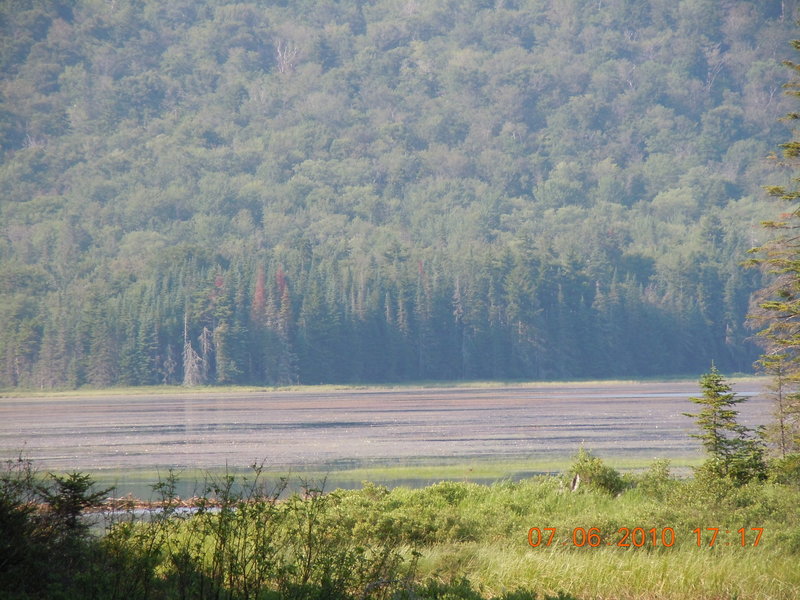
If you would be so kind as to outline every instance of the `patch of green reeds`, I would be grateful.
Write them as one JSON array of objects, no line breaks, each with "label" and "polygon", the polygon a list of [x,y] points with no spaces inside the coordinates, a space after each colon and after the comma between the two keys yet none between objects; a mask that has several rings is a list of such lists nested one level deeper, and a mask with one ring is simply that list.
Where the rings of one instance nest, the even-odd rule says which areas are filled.
[{"label": "patch of green reeds", "polygon": [[[123,505],[105,514],[102,531],[93,536],[67,519],[45,518],[48,508],[34,509],[30,503],[41,483],[21,461],[0,480],[0,521],[3,537],[31,551],[15,553],[15,568],[0,596],[25,600],[35,598],[250,599],[430,599],[577,600],[600,599],[653,600],[787,599],[800,597],[800,488],[787,471],[782,479],[740,485],[723,478],[674,479],[666,461],[657,461],[644,473],[621,475],[587,452],[581,451],[564,474],[488,484],[446,481],[416,489],[364,483],[361,489],[325,491],[326,485],[301,482],[295,493],[286,493],[287,479],[269,480],[258,465],[247,473],[209,475],[190,505],[177,497],[178,481],[173,472],[153,487],[156,499],[148,513]],[[80,488],[69,492],[75,500],[95,497],[85,477],[53,478],[53,482],[81,482]],[[62,489],[51,487],[44,495],[58,508]],[[623,535],[637,528],[644,534],[622,547]],[[531,528],[553,533],[553,540],[528,536]],[[713,547],[708,539],[712,527],[720,533]],[[746,545],[739,544],[739,530],[746,531]],[[658,532],[657,541],[645,536],[651,530]],[[754,532],[762,532],[757,546]]]}]

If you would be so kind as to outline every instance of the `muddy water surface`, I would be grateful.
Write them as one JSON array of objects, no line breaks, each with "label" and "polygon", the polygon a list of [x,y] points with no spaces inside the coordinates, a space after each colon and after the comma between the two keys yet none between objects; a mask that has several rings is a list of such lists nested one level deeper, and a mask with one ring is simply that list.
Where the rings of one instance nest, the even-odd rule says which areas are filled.
[{"label": "muddy water surface", "polygon": [[[83,471],[141,469],[243,467],[263,460],[271,468],[320,467],[326,469],[369,464],[405,464],[423,459],[429,463],[491,459],[508,460],[569,456],[582,443],[603,456],[658,457],[684,457],[698,452],[697,443],[687,435],[695,430],[692,421],[681,413],[696,410],[687,397],[699,394],[697,382],[675,382],[495,388],[489,389],[416,389],[306,392],[218,393],[70,398],[0,398],[0,455],[7,459],[17,455],[20,449],[42,469]],[[742,421],[753,427],[769,420],[769,402],[754,396],[741,406]],[[734,387],[743,396],[760,392],[761,382],[740,383]]]}]

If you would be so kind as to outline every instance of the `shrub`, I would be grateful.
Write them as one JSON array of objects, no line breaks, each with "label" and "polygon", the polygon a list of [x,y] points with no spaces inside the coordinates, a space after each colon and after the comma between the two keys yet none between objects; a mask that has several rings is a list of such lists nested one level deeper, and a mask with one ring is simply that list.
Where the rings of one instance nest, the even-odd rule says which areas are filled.
[{"label": "shrub", "polygon": [[[431,579],[415,589],[412,597],[422,600],[484,600],[485,596],[475,589],[467,578],[458,578],[446,583]],[[495,600],[536,600],[540,597],[532,591],[524,589],[519,589],[511,591],[506,591]],[[545,595],[541,600],[578,600],[574,596],[559,592],[556,596]]]},{"label": "shrub", "polygon": [[[94,595],[92,591],[98,578],[95,559],[98,548],[97,542],[88,536],[88,526],[79,518],[83,509],[96,505],[108,490],[92,493],[93,481],[88,475],[77,473],[62,477],[51,475],[44,479],[33,469],[31,461],[21,457],[7,461],[0,477],[0,595],[4,598],[76,598]],[[43,502],[47,502],[46,511]]]},{"label": "shrub", "polygon": [[73,536],[84,536],[88,531],[88,525],[80,519],[82,513],[87,509],[100,507],[114,487],[94,492],[94,481],[90,475],[77,472],[62,476],[49,474],[49,482],[38,486],[39,495],[49,508],[48,514],[52,521],[55,528],[64,535]]},{"label": "shrub", "polygon": [[772,460],[769,466],[769,477],[773,482],[800,487],[800,453],[796,453],[787,455],[781,458]]},{"label": "shrub", "polygon": [[615,495],[621,492],[625,487],[625,482],[619,472],[605,464],[600,458],[595,456],[589,451],[582,447],[575,456],[568,472],[570,479],[574,482],[573,489],[579,489],[584,486],[588,488],[605,492]]},{"label": "shrub", "polygon": [[650,466],[649,470],[642,475],[638,483],[637,488],[641,490],[646,495],[657,498],[663,498],[669,490],[673,488],[675,483],[670,474],[670,461],[667,459],[656,459]]}]

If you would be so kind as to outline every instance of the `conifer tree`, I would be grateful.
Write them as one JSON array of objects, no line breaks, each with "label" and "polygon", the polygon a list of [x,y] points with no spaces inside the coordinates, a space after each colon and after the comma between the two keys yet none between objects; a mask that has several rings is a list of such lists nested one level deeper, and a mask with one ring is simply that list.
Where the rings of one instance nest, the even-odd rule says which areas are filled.
[{"label": "conifer tree", "polygon": [[740,483],[745,483],[751,479],[763,477],[766,470],[764,459],[763,444],[754,431],[738,423],[738,410],[734,407],[746,399],[736,395],[731,387],[713,364],[711,370],[700,378],[700,384],[703,396],[689,398],[693,403],[703,406],[698,413],[682,413],[694,419],[701,432],[690,436],[699,439],[710,458],[705,466],[706,471],[717,476],[730,477]]},{"label": "conifer tree", "polygon": [[89,380],[92,385],[99,387],[107,387],[116,383],[116,375],[115,371],[116,361],[114,341],[115,337],[109,324],[105,319],[101,318],[94,323],[91,331],[90,352],[90,359],[88,369]]},{"label": "conifer tree", "polygon": [[[800,177],[793,177],[791,187],[774,185],[766,187],[768,194],[786,205],[779,219],[762,223],[765,228],[774,233],[773,238],[749,252],[757,255],[747,264],[758,267],[769,279],[768,284],[755,294],[748,320],[753,328],[763,328],[757,333],[764,351],[756,366],[772,377],[771,393],[775,402],[775,422],[771,428],[772,438],[782,456],[797,450],[800,427],[800,394],[796,391],[800,380]],[[800,139],[796,130],[794,139],[781,145],[783,158],[780,164],[797,172],[800,165]],[[794,78],[784,86],[788,95],[800,99],[800,65],[791,61],[783,61],[793,72]],[[800,119],[800,112],[791,112],[783,118],[791,123]],[[800,51],[800,39],[792,42],[794,49]]]},{"label": "conifer tree", "polygon": [[757,363],[758,367],[766,374],[773,378],[771,384],[767,387],[769,396],[773,403],[773,421],[766,429],[765,433],[768,440],[773,443],[778,455],[783,459],[789,454],[800,450],[800,392],[797,379],[791,376],[787,366],[785,354],[764,354]]},{"label": "conifer tree", "polygon": [[277,364],[276,383],[284,385],[297,383],[297,358],[292,347],[292,332],[293,320],[292,301],[287,280],[283,268],[279,267],[275,277],[280,293],[280,306],[277,317],[277,337],[279,342]]},{"label": "conifer tree", "polygon": [[[788,365],[795,365],[789,370],[795,372],[800,371],[800,236],[797,232],[800,228],[800,187],[790,189],[785,186],[774,185],[766,187],[768,194],[786,204],[779,220],[765,221],[762,225],[774,233],[774,237],[766,243],[749,251],[759,256],[750,260],[749,265],[757,266],[771,278],[770,283],[756,294],[754,307],[748,318],[754,327],[764,326],[758,333],[767,354],[784,354]],[[782,164],[795,169],[800,165],[800,138],[781,145],[784,160]],[[796,78],[785,86],[788,94],[800,98],[800,65],[786,60],[786,65],[795,71]],[[788,121],[800,120],[800,113],[791,112],[783,118]],[[795,40],[792,45],[800,52],[800,40]],[[800,178],[796,177],[792,180],[795,185],[800,184]]]}]

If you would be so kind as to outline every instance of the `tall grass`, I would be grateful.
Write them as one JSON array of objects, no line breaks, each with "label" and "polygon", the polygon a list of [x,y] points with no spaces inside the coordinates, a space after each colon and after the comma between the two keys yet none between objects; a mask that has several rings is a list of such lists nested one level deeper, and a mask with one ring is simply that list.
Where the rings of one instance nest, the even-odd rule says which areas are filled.
[{"label": "tall grass", "polygon": [[[17,588],[0,589],[0,595],[21,600],[32,598],[227,598],[233,600],[277,598],[311,599],[332,598],[359,600],[396,598],[542,600],[548,598],[575,599],[698,600],[743,599],[786,600],[800,597],[800,489],[795,485],[761,482],[739,487],[729,480],[673,479],[664,463],[657,463],[645,474],[619,476],[588,456],[581,457],[564,476],[545,476],[490,485],[445,481],[419,489],[394,488],[365,483],[361,489],[324,491],[324,485],[303,482],[298,492],[285,495],[286,480],[268,482],[258,466],[249,474],[210,476],[188,513],[177,497],[178,481],[172,473],[154,486],[158,508],[146,519],[131,511],[111,512],[101,537],[66,543],[65,535],[37,539],[37,517],[28,508],[26,490],[36,489],[29,471],[21,482],[4,477],[0,525],[18,523],[17,540],[33,535],[36,564],[24,571],[42,577],[41,581]],[[674,544],[623,548],[607,544],[620,540],[620,528],[674,529]],[[556,529],[553,544],[531,547],[527,534],[531,527]],[[705,541],[698,547],[694,528],[732,531],[712,548]],[[579,528],[598,532],[598,547],[575,547],[572,534]],[[763,528],[759,545],[739,546],[736,529]],[[576,472],[582,483],[575,489]]]},{"label": "tall grass", "polygon": [[448,580],[466,572],[487,597],[497,596],[508,590],[522,587],[542,595],[554,594],[561,590],[579,598],[605,599],[680,600],[739,598],[771,600],[796,599],[800,585],[800,576],[797,571],[798,557],[764,549],[742,549],[713,552],[683,548],[667,552],[653,552],[603,548],[568,549],[558,548],[541,552],[501,543],[472,543],[434,546],[420,565],[420,575],[430,574]]}]

